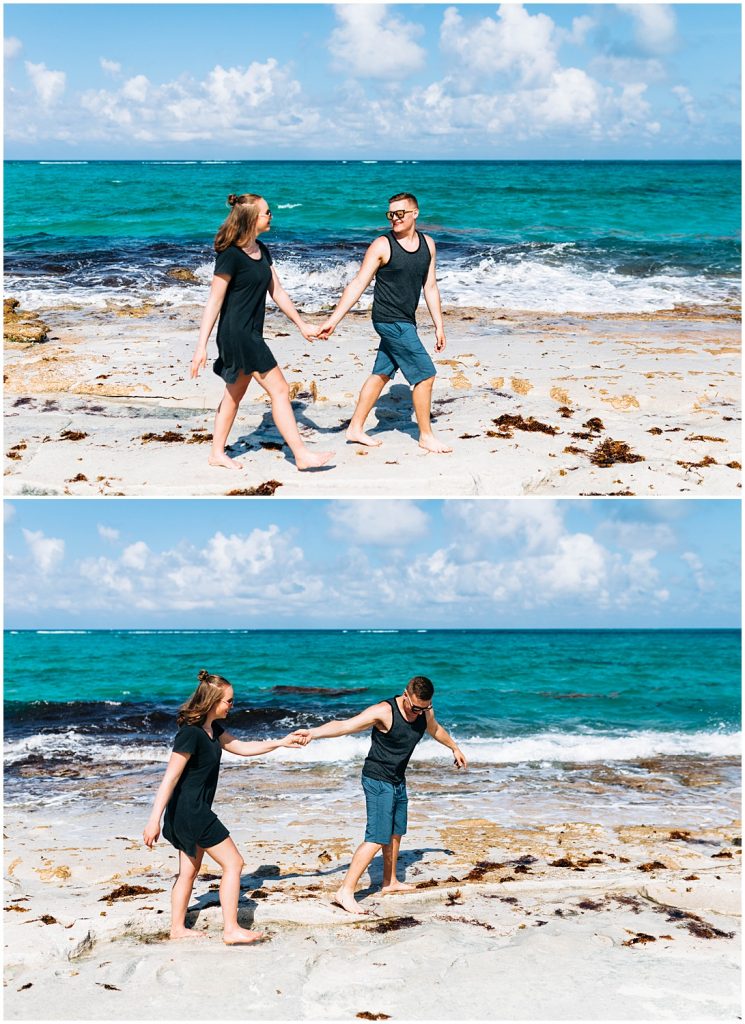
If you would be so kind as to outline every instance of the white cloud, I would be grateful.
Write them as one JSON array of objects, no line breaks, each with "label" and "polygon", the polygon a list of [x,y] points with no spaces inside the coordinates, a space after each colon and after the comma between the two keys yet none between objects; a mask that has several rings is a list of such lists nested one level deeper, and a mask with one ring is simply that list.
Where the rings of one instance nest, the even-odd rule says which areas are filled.
[{"label": "white cloud", "polygon": [[688,551],[681,555],[682,560],[689,566],[697,587],[699,591],[704,593],[714,591],[714,584],[710,577],[706,574],[704,565],[700,557],[693,552]]},{"label": "white cloud", "polygon": [[35,64],[26,60],[25,68],[40,101],[46,107],[51,106],[60,99],[65,89],[66,81],[65,72],[49,70],[44,63]]},{"label": "white cloud", "polygon": [[400,546],[427,534],[429,518],[413,501],[377,499],[372,500],[336,501],[329,505],[329,517],[335,525],[335,535],[355,543],[378,545]]},{"label": "white cloud", "polygon": [[42,531],[31,531],[24,528],[22,532],[34,562],[42,573],[48,573],[60,563],[64,556],[65,545],[64,540],[56,538],[46,537]]},{"label": "white cloud", "polygon": [[99,60],[101,68],[109,75],[116,76],[121,73],[122,67],[121,63],[110,60],[102,56]]},{"label": "white cloud", "polygon": [[149,80],[143,75],[138,75],[126,81],[121,90],[121,95],[126,99],[131,100],[137,103],[144,103],[147,97],[150,86]]},{"label": "white cloud", "polygon": [[120,535],[120,531],[102,524],[98,524],[97,529],[100,536],[104,539],[113,542],[117,540]]},{"label": "white cloud", "polygon": [[560,503],[549,499],[534,501],[515,499],[499,501],[458,501],[445,506],[447,513],[464,522],[467,535],[473,535],[490,540],[496,538],[514,538],[525,543],[528,551],[551,548],[565,531]]},{"label": "white cloud", "polygon": [[490,17],[484,18],[469,28],[455,7],[450,7],[444,12],[440,35],[443,50],[458,55],[469,68],[479,73],[516,72],[524,85],[547,82],[558,66],[557,51],[560,41],[555,24],[549,16],[541,13],[532,15],[520,4],[501,4],[497,11],[497,21]]},{"label": "white cloud", "polygon": [[672,92],[676,95],[679,100],[687,119],[690,124],[697,124],[701,123],[705,120],[702,114],[696,108],[693,97],[689,89],[682,85],[677,85],[672,88]]},{"label": "white cloud", "polygon": [[17,56],[21,52],[23,44],[19,38],[10,36],[4,38],[4,57],[7,59],[11,59]]},{"label": "white cloud", "polygon": [[13,504],[8,501],[3,502],[4,519],[4,523],[9,523],[15,516],[16,512],[16,508]]},{"label": "white cloud", "polygon": [[138,570],[144,570],[147,564],[150,553],[150,549],[146,543],[142,541],[138,541],[126,547],[123,552],[121,558],[122,564],[127,567]]},{"label": "white cloud", "polygon": [[329,50],[339,65],[358,77],[377,79],[392,79],[403,78],[421,69],[425,65],[426,51],[414,41],[423,31],[421,27],[388,14],[385,4],[355,4],[336,5],[335,12],[340,24],[333,30],[328,44]]},{"label": "white cloud", "polygon": [[617,5],[620,10],[630,15],[634,23],[634,31],[635,39],[640,48],[649,53],[663,53],[668,52],[674,48],[677,42],[677,32],[675,12],[672,6],[667,4],[632,3]]}]

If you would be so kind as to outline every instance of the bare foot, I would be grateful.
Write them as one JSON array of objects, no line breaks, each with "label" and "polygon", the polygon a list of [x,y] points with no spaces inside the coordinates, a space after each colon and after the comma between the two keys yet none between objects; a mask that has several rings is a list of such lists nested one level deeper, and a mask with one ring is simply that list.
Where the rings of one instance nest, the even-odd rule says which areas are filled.
[{"label": "bare foot", "polygon": [[240,471],[242,467],[234,460],[229,458],[225,453],[217,454],[211,453],[208,458],[208,461],[211,466],[217,466]]},{"label": "bare foot", "polygon": [[258,932],[237,927],[229,931],[225,931],[223,940],[226,945],[249,945],[263,940],[267,938],[265,933]]},{"label": "bare foot", "polygon": [[346,432],[346,438],[347,442],[359,443],[371,447],[377,447],[382,445],[382,442],[378,439],[374,438],[367,434],[363,430],[359,430],[349,427]]},{"label": "bare foot", "polygon": [[359,906],[354,898],[354,895],[347,890],[340,888],[333,897],[332,902],[352,914],[358,916],[366,915],[367,912]]},{"label": "bare foot", "polygon": [[295,460],[298,470],[303,470],[311,468],[316,468],[324,465],[336,454],[332,451],[322,452],[317,453],[306,449],[298,456],[295,456]]},{"label": "bare foot", "polygon": [[453,448],[435,438],[434,435],[426,435],[419,438],[419,446],[427,451],[435,453],[451,453]]},{"label": "bare foot", "polygon": [[381,895],[385,895],[399,893],[404,893],[416,891],[417,886],[405,883],[396,880],[389,885],[381,887]]},{"label": "bare foot", "polygon": [[202,939],[206,937],[206,933],[202,931],[197,931],[193,929],[187,929],[186,927],[178,929],[172,927],[169,938],[172,940],[197,939]]}]

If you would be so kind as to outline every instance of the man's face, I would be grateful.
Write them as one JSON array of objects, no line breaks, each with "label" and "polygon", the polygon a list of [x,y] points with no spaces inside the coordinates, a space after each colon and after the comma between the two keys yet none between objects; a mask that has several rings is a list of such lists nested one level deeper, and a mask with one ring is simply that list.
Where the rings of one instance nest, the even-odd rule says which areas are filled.
[{"label": "man's face", "polygon": [[424,700],[409,692],[408,687],[404,692],[404,701],[409,712],[419,715],[431,709],[432,705],[430,700]]},{"label": "man's face", "polygon": [[398,233],[410,230],[415,221],[418,210],[410,200],[398,200],[389,204],[387,218],[390,222],[393,230]]}]

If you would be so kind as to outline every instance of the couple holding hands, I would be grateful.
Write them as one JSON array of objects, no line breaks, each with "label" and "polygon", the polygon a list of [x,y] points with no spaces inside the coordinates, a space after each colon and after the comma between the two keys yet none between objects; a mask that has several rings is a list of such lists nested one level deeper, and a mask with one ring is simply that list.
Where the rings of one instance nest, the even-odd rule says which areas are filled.
[{"label": "couple holding hands", "polygon": [[180,709],[177,720],[179,728],[168,764],[142,838],[150,849],[159,838],[164,811],[163,835],[179,852],[179,872],[171,893],[171,939],[203,937],[206,933],[187,928],[185,921],[189,900],[205,851],[223,870],[219,889],[226,945],[248,945],[266,936],[239,926],[237,918],[243,860],[228,831],[211,808],[217,785],[222,750],[244,757],[259,755],[281,747],[301,747],[315,739],[344,736],[372,728],[371,745],[362,769],[362,784],[366,799],[367,821],[364,839],[355,852],[342,883],[332,901],[351,914],[364,914],[354,898],[355,886],[379,850],[383,850],[383,895],[412,891],[417,887],[398,881],[396,865],[402,835],[407,831],[407,798],[405,771],[414,749],[425,733],[451,750],[456,767],[467,768],[466,758],[448,732],[436,721],[432,705],[434,686],[426,676],[416,676],[409,680],[402,694],[374,704],[352,718],[328,722],[315,728],[297,730],[278,740],[240,741],[227,731],[224,723],[234,704],[234,691],[227,679],[201,670],[197,689]]},{"label": "couple holding hands", "polygon": [[374,240],[367,250],[358,273],[343,292],[334,311],[318,329],[304,321],[279,281],[270,252],[257,236],[270,230],[272,214],[265,199],[256,194],[229,195],[231,211],[215,236],[216,263],[209,296],[202,318],[198,340],[191,367],[192,379],[206,366],[208,340],[218,318],[216,372],[225,382],[225,392],[216,413],[210,464],[233,469],[241,468],[225,452],[227,438],[251,379],[255,378],[270,398],[273,420],[293,455],[298,470],[321,467],[333,457],[333,451],[317,452],[307,447],[300,435],[290,401],[288,384],[263,336],[265,308],[267,293],[307,340],[328,338],[375,277],[372,322],[381,340],[372,373],[364,383],[346,433],[347,441],[375,447],[381,442],[365,433],[364,422],[390,379],[399,367],[412,389],[413,406],[419,428],[419,445],[428,452],[445,453],[453,450],[434,436],[430,421],[431,397],[436,368],[416,332],[416,310],[422,290],[436,331],[435,352],[442,352],[446,344],[436,270],[436,253],[434,240],[415,229],[419,212],[416,198],[408,192],[391,197],[386,215],[392,230]]}]

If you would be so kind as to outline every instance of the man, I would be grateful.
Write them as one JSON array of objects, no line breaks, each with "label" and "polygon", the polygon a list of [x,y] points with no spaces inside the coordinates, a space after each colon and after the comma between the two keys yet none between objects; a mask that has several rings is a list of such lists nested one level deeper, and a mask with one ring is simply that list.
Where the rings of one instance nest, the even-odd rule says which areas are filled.
[{"label": "man", "polygon": [[356,716],[346,720],[333,721],[312,729],[298,731],[310,739],[336,737],[358,732],[373,727],[371,747],[362,769],[362,782],[367,808],[367,822],[364,840],[354,854],[346,875],[333,901],[354,915],[364,914],[354,898],[355,887],[374,857],[383,848],[383,875],[382,894],[413,891],[416,887],[400,882],[395,873],[401,838],[407,829],[407,801],[405,771],[414,748],[426,730],[435,740],[452,750],[455,765],[459,768],[467,768],[466,759],[446,730],[437,723],[431,702],[435,687],[425,676],[415,676],[410,680],[402,694],[371,706]]},{"label": "man", "polygon": [[364,423],[383,390],[399,367],[412,389],[412,399],[420,434],[419,446],[429,452],[448,453],[453,449],[434,436],[430,421],[432,387],[436,373],[434,365],[418,336],[416,326],[416,311],[422,291],[435,327],[436,336],[435,351],[439,353],[445,350],[446,341],[435,269],[436,251],[433,239],[415,229],[419,211],[416,198],[411,193],[400,193],[391,198],[387,215],[392,231],[375,239],[367,250],[359,271],[344,291],[333,313],[319,329],[319,338],[327,339],[375,277],[372,317],[373,325],[381,340],[372,373],[364,384],[346,434],[347,440],[369,446],[378,446],[382,443],[365,432]]}]

